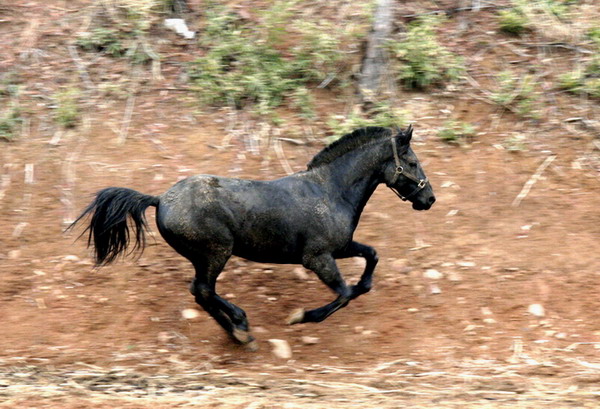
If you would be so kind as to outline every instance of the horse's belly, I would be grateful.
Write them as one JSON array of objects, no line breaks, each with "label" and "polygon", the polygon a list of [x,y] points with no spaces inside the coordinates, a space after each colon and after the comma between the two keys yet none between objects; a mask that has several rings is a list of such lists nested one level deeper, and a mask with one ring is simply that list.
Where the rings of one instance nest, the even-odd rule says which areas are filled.
[{"label": "horse's belly", "polygon": [[290,264],[302,264],[302,260],[301,255],[275,251],[254,251],[250,249],[234,249],[233,254],[239,257],[252,261],[263,263]]},{"label": "horse's belly", "polygon": [[251,232],[243,237],[236,237],[234,243],[233,254],[246,259],[258,262],[289,264],[296,264],[301,263],[303,248],[302,244],[294,235],[286,236],[279,234],[282,232],[262,231],[256,230]]}]

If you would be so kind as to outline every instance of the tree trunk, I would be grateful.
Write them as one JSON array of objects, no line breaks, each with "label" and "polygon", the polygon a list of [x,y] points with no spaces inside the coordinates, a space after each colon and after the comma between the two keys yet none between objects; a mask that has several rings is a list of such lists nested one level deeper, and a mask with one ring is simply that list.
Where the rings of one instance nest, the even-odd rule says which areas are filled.
[{"label": "tree trunk", "polygon": [[389,39],[392,31],[392,23],[393,15],[392,8],[393,0],[378,0],[374,18],[373,28],[368,40],[366,54],[364,59],[359,82],[359,91],[364,104],[375,102],[377,97],[382,92],[384,75],[387,68],[388,57],[384,46],[386,41]]},{"label": "tree trunk", "polygon": [[176,15],[180,15],[185,13],[189,11],[190,9],[187,3],[187,0],[172,0],[171,5],[171,11],[175,13]]}]

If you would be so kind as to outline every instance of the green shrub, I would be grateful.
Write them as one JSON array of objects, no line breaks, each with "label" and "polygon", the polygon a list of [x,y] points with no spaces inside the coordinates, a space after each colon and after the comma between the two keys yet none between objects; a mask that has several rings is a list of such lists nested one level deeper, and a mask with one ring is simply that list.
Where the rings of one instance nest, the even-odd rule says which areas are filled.
[{"label": "green shrub", "polygon": [[521,10],[516,8],[512,8],[512,9],[500,11],[498,23],[499,21],[500,30],[506,33],[515,35],[519,35],[524,32],[529,30],[529,21],[527,17],[523,14]]},{"label": "green shrub", "polygon": [[[190,64],[188,73],[202,103],[206,105],[233,106],[237,108],[248,106],[256,109],[261,114],[267,114],[287,101],[294,107],[300,108],[298,101],[308,102],[310,98],[307,86],[318,85],[324,87],[343,77],[341,73],[349,66],[342,42],[347,33],[328,23],[307,21],[292,21],[291,7],[296,4],[295,0],[275,1],[272,6],[261,13],[262,22],[250,24],[225,6],[211,1],[206,1],[204,27],[199,42],[205,49],[205,54]],[[294,42],[283,47],[281,34],[289,32]],[[302,115],[311,115],[309,105],[301,109]]]},{"label": "green shrub", "polygon": [[11,141],[15,140],[19,131],[19,127],[23,121],[20,108],[16,103],[11,103],[9,107],[5,111],[0,113],[0,140]]},{"label": "green shrub", "polygon": [[511,71],[504,71],[497,75],[497,89],[491,94],[490,99],[499,105],[521,116],[532,118],[537,118],[540,113],[537,106],[538,100],[538,94],[536,90],[535,76],[527,74],[522,76],[517,76]]},{"label": "green shrub", "polygon": [[17,71],[8,71],[1,75],[0,76],[0,98],[5,97],[17,97],[19,93],[19,85],[20,81],[16,72]]},{"label": "green shrub", "polygon": [[567,90],[575,93],[579,93],[583,90],[584,82],[584,72],[581,70],[570,71],[559,76],[559,88]]},{"label": "green shrub", "polygon": [[595,27],[590,29],[589,29],[586,35],[586,37],[590,39],[594,44],[597,49],[600,50],[600,27]]},{"label": "green shrub", "polygon": [[78,105],[78,98],[80,94],[80,90],[76,88],[72,88],[56,93],[54,97],[56,103],[55,120],[61,125],[66,128],[71,128],[76,126],[80,116],[80,111]]},{"label": "green shrub", "polygon": [[600,99],[600,78],[589,78],[585,83],[584,92],[593,98]]},{"label": "green shrub", "polygon": [[280,105],[285,95],[308,82],[304,79],[297,77],[294,65],[283,58],[279,52],[263,44],[246,41],[243,35],[224,37],[222,42],[209,50],[205,56],[198,59],[191,65],[190,78],[193,82],[203,103],[241,107],[246,103],[252,103],[259,107],[260,113],[265,113]]},{"label": "green shrub", "polygon": [[97,28],[89,32],[80,35],[77,40],[77,45],[81,48],[87,51],[102,52],[114,57],[119,57],[125,54],[126,50],[122,43],[122,33],[118,30],[107,28]]},{"label": "green shrub", "polygon": [[343,62],[348,57],[343,53],[342,42],[342,36],[331,35],[338,30],[332,23],[325,21],[318,23],[307,21],[300,21],[293,27],[302,35],[302,41],[296,46],[292,50],[296,64],[295,64],[301,75],[309,81],[323,81],[336,74]]},{"label": "green shrub", "polygon": [[292,107],[296,109],[300,112],[300,116],[309,119],[313,119],[317,116],[314,110],[314,101],[312,95],[309,90],[305,87],[299,87],[294,90],[292,97]]},{"label": "green shrub", "polygon": [[112,57],[125,57],[135,64],[143,64],[160,58],[152,48],[144,41],[137,37],[135,33],[128,33],[116,29],[106,28],[97,28],[89,32],[85,33],[79,36],[77,40],[77,45],[84,50],[92,52],[102,52]]},{"label": "green shrub", "polygon": [[574,2],[567,0],[512,0],[513,7],[507,10],[503,10],[499,12],[498,22],[500,30],[507,33],[515,35],[519,35],[527,31],[538,30],[546,31],[559,21],[567,19],[570,5]]},{"label": "green shrub", "polygon": [[516,134],[505,139],[501,144],[507,151],[512,152],[519,152],[527,150],[527,140],[525,136],[521,134]]},{"label": "green shrub", "polygon": [[600,56],[596,55],[594,58],[582,67],[570,72],[563,74],[559,77],[559,87],[575,94],[586,94],[594,98],[600,98]]},{"label": "green shrub", "polygon": [[464,70],[462,60],[439,44],[435,30],[436,25],[440,22],[439,18],[426,17],[410,25],[403,39],[388,42],[388,47],[396,61],[396,74],[398,81],[408,88],[425,88],[429,86],[457,80]]},{"label": "green shrub", "polygon": [[438,137],[444,141],[448,143],[457,144],[468,143],[472,141],[476,136],[476,132],[475,128],[471,124],[463,122],[459,122],[452,120],[445,122],[443,127],[439,129],[438,133]]},{"label": "green shrub", "polygon": [[337,139],[344,135],[349,133],[358,128],[367,126],[396,127],[404,127],[407,122],[405,112],[391,107],[388,103],[380,103],[375,105],[372,109],[365,113],[353,112],[347,116],[333,116],[327,121],[327,125],[332,135],[329,139],[332,141]]}]

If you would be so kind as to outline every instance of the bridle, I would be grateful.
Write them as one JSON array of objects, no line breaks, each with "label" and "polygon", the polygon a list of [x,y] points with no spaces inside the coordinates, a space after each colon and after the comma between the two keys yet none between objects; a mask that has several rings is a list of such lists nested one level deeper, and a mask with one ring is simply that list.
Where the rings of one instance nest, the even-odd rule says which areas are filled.
[{"label": "bridle", "polygon": [[[404,201],[410,200],[414,196],[421,190],[425,187],[428,181],[427,177],[424,179],[420,179],[415,176],[411,174],[406,172],[401,164],[396,141],[395,137],[390,138],[392,146],[395,164],[395,172],[393,178],[387,186],[391,190],[400,198]],[[398,190],[393,186],[397,181],[400,175],[401,175],[414,182],[418,184],[416,187],[411,193],[406,196],[404,196],[398,192]]]}]

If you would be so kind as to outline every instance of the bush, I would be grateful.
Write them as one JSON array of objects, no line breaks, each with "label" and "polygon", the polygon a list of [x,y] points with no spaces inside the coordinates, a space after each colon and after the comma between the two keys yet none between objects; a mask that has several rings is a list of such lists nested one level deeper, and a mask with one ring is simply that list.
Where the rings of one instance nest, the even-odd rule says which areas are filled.
[{"label": "bush", "polygon": [[119,30],[104,28],[97,28],[89,32],[80,35],[77,40],[77,45],[81,48],[87,51],[102,52],[114,57],[118,57],[123,56],[126,50],[121,41],[122,35]]},{"label": "bush", "polygon": [[448,143],[455,144],[470,143],[475,138],[476,134],[476,130],[471,124],[463,122],[459,122],[452,120],[445,122],[443,127],[439,129],[438,133],[438,137],[444,141]]},{"label": "bush", "polygon": [[519,35],[524,32],[529,30],[529,21],[527,17],[517,8],[512,9],[500,11],[499,16],[499,22],[500,30],[506,33],[515,35]]},{"label": "bush", "polygon": [[80,113],[78,105],[78,98],[80,94],[80,90],[76,88],[71,88],[67,90],[59,92],[54,96],[56,103],[55,120],[61,125],[66,128],[74,128],[79,120]]},{"label": "bush", "polygon": [[196,60],[191,66],[190,77],[197,89],[202,102],[206,104],[231,105],[240,108],[247,102],[257,105],[261,113],[267,113],[273,108],[279,106],[286,94],[303,85],[307,82],[305,78],[297,77],[294,64],[284,59],[279,52],[263,44],[247,41],[241,36],[223,36],[223,41],[209,50],[205,56]]},{"label": "bush", "polygon": [[328,22],[317,23],[308,21],[300,21],[293,27],[302,35],[302,41],[292,50],[294,58],[296,61],[296,67],[308,81],[317,81],[321,82],[334,77],[343,65],[346,58],[341,44],[342,40],[341,36],[331,35],[338,29]]},{"label": "bush", "polygon": [[497,81],[498,85],[496,91],[492,92],[490,99],[499,105],[521,116],[532,118],[538,118],[539,112],[537,105],[538,95],[536,91],[535,76],[527,74],[522,76],[517,76],[511,71],[504,71],[497,75]]},{"label": "bush", "polygon": [[4,112],[0,113],[0,139],[11,142],[17,138],[18,129],[23,121],[21,114],[20,108],[16,103],[12,103]]},{"label": "bush", "polygon": [[600,98],[600,56],[596,55],[594,58],[582,67],[570,72],[564,74],[559,77],[559,87],[575,94],[586,94],[593,98]]},{"label": "bush", "polygon": [[589,29],[586,35],[587,38],[592,41],[597,49],[600,49],[600,27],[596,27]]},{"label": "bush", "polygon": [[500,30],[507,33],[515,35],[519,35],[527,31],[537,31],[544,32],[551,35],[565,35],[559,27],[561,21],[568,19],[569,7],[572,1],[568,0],[512,0],[513,7],[507,10],[503,10],[499,12],[498,22]]},{"label": "bush", "polygon": [[[261,115],[270,113],[285,101],[290,101],[293,106],[300,107],[299,101],[306,104],[311,104],[308,88],[310,84],[330,85],[349,66],[342,42],[347,35],[345,31],[324,22],[291,21],[292,13],[290,9],[297,1],[277,1],[269,8],[261,13],[262,23],[258,26],[249,24],[223,5],[207,0],[205,11],[205,26],[199,41],[206,51],[204,55],[190,64],[188,72],[202,103],[206,105],[233,106],[237,108],[248,106],[256,108]],[[294,44],[281,47],[281,33],[295,31],[286,37],[294,38]],[[303,115],[311,115],[312,106],[304,105],[301,110]]]},{"label": "bush", "polygon": [[377,126],[394,128],[395,127],[404,127],[407,122],[405,112],[393,108],[387,103],[379,103],[366,113],[354,112],[347,116],[333,116],[326,122],[332,134],[330,141],[336,140],[342,136],[351,132],[358,128],[369,126]]},{"label": "bush", "polygon": [[440,22],[439,18],[428,17],[420,19],[409,27],[408,31],[402,39],[389,41],[388,46],[396,62],[396,74],[398,81],[408,88],[426,88],[430,86],[459,79],[464,69],[461,59],[439,44],[435,30],[435,26]]}]

